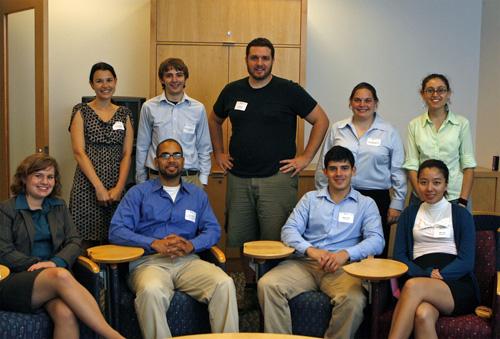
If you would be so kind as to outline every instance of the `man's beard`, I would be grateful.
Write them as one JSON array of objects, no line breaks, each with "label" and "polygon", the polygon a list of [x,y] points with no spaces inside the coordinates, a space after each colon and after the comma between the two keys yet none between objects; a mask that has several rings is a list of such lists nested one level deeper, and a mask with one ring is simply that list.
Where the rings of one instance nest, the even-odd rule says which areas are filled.
[{"label": "man's beard", "polygon": [[182,172],[178,167],[177,170],[175,173],[170,173],[161,168],[158,169],[158,170],[162,178],[163,177],[165,179],[173,179],[177,178],[181,176],[181,172]]},{"label": "man's beard", "polygon": [[254,73],[251,68],[247,66],[247,70],[249,74],[253,79],[258,80],[263,80],[269,77],[272,71],[272,64],[265,73],[261,76],[255,76]]}]

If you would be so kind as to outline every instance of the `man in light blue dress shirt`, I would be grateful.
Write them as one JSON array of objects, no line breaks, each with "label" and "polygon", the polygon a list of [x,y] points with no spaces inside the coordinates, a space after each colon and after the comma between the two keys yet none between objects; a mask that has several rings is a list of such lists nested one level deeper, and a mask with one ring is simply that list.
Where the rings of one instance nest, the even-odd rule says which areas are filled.
[{"label": "man in light blue dress shirt", "polygon": [[138,133],[136,143],[136,182],[141,183],[149,178],[159,176],[154,160],[157,146],[159,142],[168,138],[172,138],[179,141],[184,150],[185,168],[182,174],[183,180],[200,186],[207,185],[211,167],[211,160],[210,155],[212,149],[205,108],[202,103],[188,96],[185,92],[186,82],[189,76],[188,68],[181,59],[168,58],[159,67],[158,75],[164,90],[162,94],[147,101],[142,107],[139,120]]},{"label": "man in light blue dress shirt", "polygon": [[385,244],[379,211],[375,203],[371,198],[362,195],[351,187],[351,178],[355,174],[354,159],[352,152],[341,146],[334,146],[325,156],[325,174],[328,179],[328,186],[316,191],[308,192],[298,204],[282,229],[281,236],[282,241],[296,250],[295,257],[284,261],[261,278],[258,283],[258,295],[260,304],[264,314],[264,331],[276,333],[292,333],[291,315],[287,301],[304,292],[319,289],[330,297],[334,306],[329,327],[325,333],[325,338],[352,338],[363,320],[363,310],[366,304],[365,290],[360,279],[351,276],[343,271],[342,266],[348,261],[358,261],[372,255],[381,253]]}]

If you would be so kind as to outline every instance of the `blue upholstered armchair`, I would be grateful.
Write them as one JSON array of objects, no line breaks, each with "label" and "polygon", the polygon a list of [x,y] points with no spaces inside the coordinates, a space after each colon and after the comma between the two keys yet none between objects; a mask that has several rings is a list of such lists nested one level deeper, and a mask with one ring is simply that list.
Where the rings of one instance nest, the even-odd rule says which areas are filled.
[{"label": "blue upholstered armchair", "polygon": [[[206,333],[210,333],[211,330],[207,305],[199,302],[183,292],[175,291],[174,295],[166,315],[167,321],[171,332],[174,337],[184,335]],[[118,288],[120,292],[119,309],[120,318],[125,320],[120,321],[119,326],[119,332],[129,339],[142,338],[140,329],[134,307],[134,294],[128,287],[127,281],[128,273],[128,264],[119,264],[120,276]],[[226,259],[224,254],[218,247],[214,246],[209,250],[199,253],[200,257],[205,260],[211,262],[225,270],[225,265]]]},{"label": "blue upholstered armchair", "polygon": [[[0,338],[33,339],[33,338],[42,339],[49,339],[53,337],[53,324],[50,317],[43,309],[36,313],[20,313],[16,312],[0,311]],[[88,258],[80,256],[73,267],[73,273],[77,280],[90,291],[90,292],[98,301],[102,283],[99,275],[100,271],[99,266]],[[86,339],[97,338],[96,334],[83,324],[80,324],[80,338]]]}]

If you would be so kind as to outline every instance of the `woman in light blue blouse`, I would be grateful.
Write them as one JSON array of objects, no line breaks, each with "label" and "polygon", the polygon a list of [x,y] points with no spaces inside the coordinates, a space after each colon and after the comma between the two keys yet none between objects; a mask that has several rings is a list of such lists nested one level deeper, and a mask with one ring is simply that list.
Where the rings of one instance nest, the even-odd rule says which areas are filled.
[{"label": "woman in light blue blouse", "polygon": [[[402,167],[404,159],[404,148],[398,132],[376,112],[379,100],[375,89],[370,83],[362,82],[355,86],[350,95],[349,104],[353,114],[351,117],[333,124],[330,128],[323,146],[315,175],[316,188],[321,188],[327,186],[327,180],[323,173],[323,158],[327,151],[335,145],[343,146],[351,150],[355,157],[356,164],[356,174],[353,178],[352,183],[353,187],[365,195],[372,197],[378,206],[381,215],[385,238],[388,245],[390,224],[396,222],[404,205],[407,187],[406,182],[406,176]],[[383,256],[387,253],[385,249]]]},{"label": "woman in light blue blouse", "polygon": [[451,90],[448,79],[443,74],[431,74],[423,79],[420,93],[427,107],[427,111],[410,122],[408,128],[408,138],[406,159],[403,166],[408,172],[408,176],[414,190],[412,200],[414,204],[418,204],[421,196],[417,183],[417,171],[420,164],[429,159],[438,159],[443,161],[449,169],[450,175],[450,181],[448,185],[448,194],[447,199],[452,202],[467,206],[473,183],[473,171],[476,166],[474,151],[469,122],[465,117],[454,114],[449,108],[448,104],[451,94]]}]

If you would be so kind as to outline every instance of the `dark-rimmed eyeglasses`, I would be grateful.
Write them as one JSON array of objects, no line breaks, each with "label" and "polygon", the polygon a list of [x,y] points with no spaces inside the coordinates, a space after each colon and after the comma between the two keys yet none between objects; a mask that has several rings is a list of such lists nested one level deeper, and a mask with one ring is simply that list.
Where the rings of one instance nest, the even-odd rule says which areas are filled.
[{"label": "dark-rimmed eyeglasses", "polygon": [[159,158],[167,160],[171,158],[171,157],[176,160],[181,159],[183,156],[184,155],[180,152],[176,152],[172,153],[164,152],[165,153],[161,153],[158,157]]},{"label": "dark-rimmed eyeglasses", "polygon": [[439,95],[443,95],[447,93],[448,91],[448,89],[444,87],[440,87],[436,89],[431,87],[427,88],[423,91],[426,95],[432,95],[435,93],[437,93]]}]

